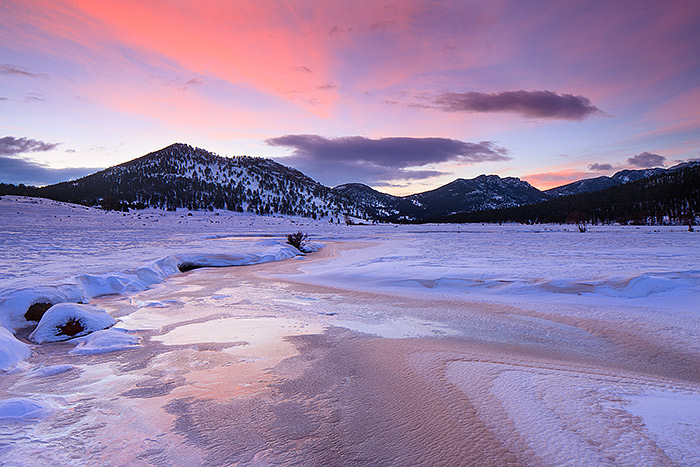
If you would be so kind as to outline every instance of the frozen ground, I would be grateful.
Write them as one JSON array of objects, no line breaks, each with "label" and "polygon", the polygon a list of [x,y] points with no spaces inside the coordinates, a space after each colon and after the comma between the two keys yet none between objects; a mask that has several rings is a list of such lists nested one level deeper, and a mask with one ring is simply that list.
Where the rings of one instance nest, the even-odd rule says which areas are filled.
[{"label": "frozen ground", "polygon": [[[0,199],[0,321],[9,331],[0,333],[0,434],[0,461],[10,465],[65,464],[323,464],[578,465],[700,464],[700,420],[695,414],[700,406],[700,237],[680,227],[595,226],[584,235],[564,226],[479,225],[371,226],[331,225],[324,221],[251,216],[229,213],[167,212],[111,213],[51,201],[8,197]],[[107,311],[118,324],[66,342],[32,344],[23,314],[32,302],[83,302]],[[299,230],[310,233],[320,251],[302,257],[283,242],[285,234]],[[246,267],[201,269],[180,274],[177,266],[185,264]]]}]

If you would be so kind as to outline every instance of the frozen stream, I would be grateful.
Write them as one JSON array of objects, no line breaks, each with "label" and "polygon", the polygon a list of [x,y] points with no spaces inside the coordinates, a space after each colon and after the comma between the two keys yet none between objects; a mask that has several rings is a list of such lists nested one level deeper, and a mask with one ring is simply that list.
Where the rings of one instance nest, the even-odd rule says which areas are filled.
[{"label": "frozen stream", "polygon": [[[698,272],[700,236],[671,228],[597,227],[583,236],[559,226],[370,226],[350,228],[312,224],[325,248],[311,254],[238,267],[196,269],[113,295],[87,297],[91,305],[104,309],[118,321],[112,331],[99,331],[119,344],[111,349],[94,340],[31,345],[32,354],[13,369],[0,374],[0,464],[16,465],[700,465],[700,321]],[[142,219],[115,216],[129,238],[150,238],[141,255],[136,267],[167,255],[198,254],[208,258],[252,248],[270,248],[272,238],[299,225],[299,220],[201,217],[189,221],[198,238],[168,237],[185,217],[159,218],[158,222],[171,226],[158,234],[141,230]],[[40,268],[48,276],[31,275],[32,267],[22,264],[4,280],[6,298],[17,287],[53,284],[52,280],[70,281],[71,273],[60,261],[66,258],[100,277],[129,278],[129,253],[101,246],[85,258],[48,251]],[[98,218],[106,213],[81,213],[94,238],[109,230]],[[54,228],[55,243],[68,242],[78,230]],[[5,244],[22,249],[22,239],[5,237]],[[3,259],[11,265],[20,252],[15,249]],[[30,228],[30,221],[14,221],[16,229]],[[16,329],[17,337],[27,337],[27,329]]]}]

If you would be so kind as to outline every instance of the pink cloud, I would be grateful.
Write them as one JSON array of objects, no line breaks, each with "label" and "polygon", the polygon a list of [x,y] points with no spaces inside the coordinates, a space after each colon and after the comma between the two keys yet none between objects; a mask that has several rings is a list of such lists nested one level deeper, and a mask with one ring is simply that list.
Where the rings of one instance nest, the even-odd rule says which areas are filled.
[{"label": "pink cloud", "polygon": [[555,171],[531,174],[521,178],[537,188],[541,190],[545,190],[570,183],[582,179],[595,177],[601,175],[574,169],[562,169]]}]

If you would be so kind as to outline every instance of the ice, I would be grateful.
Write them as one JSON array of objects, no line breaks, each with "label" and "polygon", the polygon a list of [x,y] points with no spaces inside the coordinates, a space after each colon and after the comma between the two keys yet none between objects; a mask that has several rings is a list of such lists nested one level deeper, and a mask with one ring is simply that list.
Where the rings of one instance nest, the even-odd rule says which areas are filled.
[{"label": "ice", "polygon": [[70,353],[82,355],[93,355],[132,349],[139,345],[140,340],[138,336],[128,333],[128,330],[114,328],[96,331],[86,336],[73,339],[72,342],[78,342],[78,344]]},{"label": "ice", "polygon": [[664,391],[657,390],[634,396],[629,397],[630,403],[625,409],[632,414],[642,418],[646,427],[651,433],[652,438],[672,460],[680,465],[700,465],[700,413],[700,392],[688,393]]},{"label": "ice", "polygon": [[379,323],[355,321],[333,321],[333,325],[350,329],[355,331],[392,339],[400,339],[420,337],[459,335],[459,332],[440,323],[408,317],[399,317],[397,318],[383,320]]},{"label": "ice", "polygon": [[0,420],[5,421],[26,421],[44,418],[50,415],[53,411],[50,404],[44,401],[25,398],[11,398],[0,401]]},{"label": "ice", "polygon": [[18,363],[28,358],[31,354],[31,349],[25,344],[21,342],[10,332],[6,329],[0,326],[0,371],[9,371],[15,368]]},{"label": "ice", "polygon": [[[116,320],[109,315],[106,311],[93,306],[81,304],[61,303],[53,306],[44,314],[36,328],[29,336],[31,340],[37,343],[62,341],[76,337],[84,336],[93,332],[107,328],[116,324]],[[61,328],[66,324],[72,322],[79,323],[79,329],[72,333],[63,332]]]}]

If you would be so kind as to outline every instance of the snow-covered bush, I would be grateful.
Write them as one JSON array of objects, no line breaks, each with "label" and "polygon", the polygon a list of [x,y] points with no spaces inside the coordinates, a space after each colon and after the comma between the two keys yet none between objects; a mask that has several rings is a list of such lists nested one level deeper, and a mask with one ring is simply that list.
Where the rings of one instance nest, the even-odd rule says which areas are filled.
[{"label": "snow-covered bush", "polygon": [[30,308],[38,304],[54,304],[68,302],[76,303],[84,300],[84,296],[81,289],[76,285],[67,284],[50,287],[37,286],[18,290],[10,290],[0,293],[0,325],[12,331],[28,325],[34,319],[43,315],[43,311],[35,307],[27,317]]},{"label": "snow-covered bush", "polygon": [[62,303],[53,306],[44,314],[36,328],[28,338],[37,343],[61,341],[88,334],[92,332],[113,326],[117,322],[107,312],[94,306],[68,303]]}]

